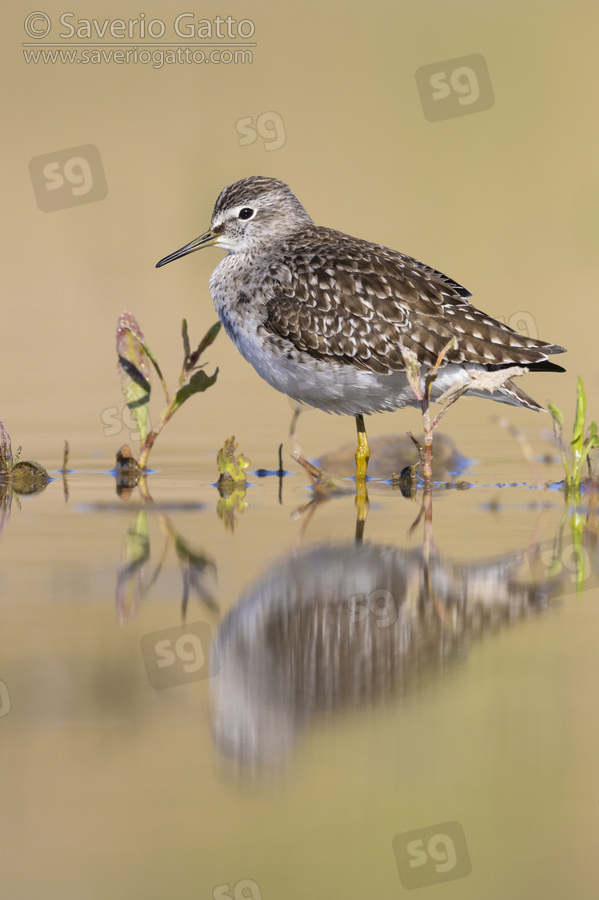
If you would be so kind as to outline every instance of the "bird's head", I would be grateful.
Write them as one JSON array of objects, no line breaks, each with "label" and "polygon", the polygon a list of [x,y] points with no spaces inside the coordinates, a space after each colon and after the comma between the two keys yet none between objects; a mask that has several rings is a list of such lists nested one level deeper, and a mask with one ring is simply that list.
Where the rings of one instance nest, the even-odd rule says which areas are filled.
[{"label": "bird's head", "polygon": [[227,186],[218,197],[212,215],[210,229],[191,242],[160,261],[158,267],[204,247],[213,245],[232,253],[252,253],[276,242],[311,224],[312,220],[299,201],[283,181],[261,176],[251,176]]}]

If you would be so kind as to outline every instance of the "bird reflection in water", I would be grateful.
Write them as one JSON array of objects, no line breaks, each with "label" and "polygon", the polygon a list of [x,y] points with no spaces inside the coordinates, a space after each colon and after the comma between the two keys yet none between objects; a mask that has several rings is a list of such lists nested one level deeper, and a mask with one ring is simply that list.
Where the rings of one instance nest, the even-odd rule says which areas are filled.
[{"label": "bird reflection in water", "polygon": [[214,644],[219,672],[213,680],[213,733],[217,751],[246,773],[277,769],[289,761],[301,735],[313,717],[388,701],[444,676],[451,667],[466,660],[473,640],[546,609],[551,599],[560,593],[561,576],[531,578],[528,550],[516,551],[482,561],[458,563],[439,554],[433,545],[431,493],[423,502],[424,545],[410,550],[358,541],[318,544],[288,555],[259,577],[220,624]]}]

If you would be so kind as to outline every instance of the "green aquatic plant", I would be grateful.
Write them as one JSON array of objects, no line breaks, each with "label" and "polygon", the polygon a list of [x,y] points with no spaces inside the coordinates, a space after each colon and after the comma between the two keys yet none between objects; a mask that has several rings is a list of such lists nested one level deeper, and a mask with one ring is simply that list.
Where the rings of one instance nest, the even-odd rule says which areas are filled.
[{"label": "green aquatic plant", "polygon": [[590,456],[591,451],[599,447],[599,439],[596,422],[592,421],[586,428],[586,397],[582,379],[579,375],[577,385],[577,399],[572,438],[569,444],[569,454],[562,436],[564,421],[564,417],[562,413],[555,405],[548,401],[548,405],[553,421],[553,428],[564,468],[566,492],[568,497],[575,497],[580,491],[583,470],[586,462],[589,476],[591,475]]},{"label": "green aquatic plant", "polygon": [[217,485],[220,496],[217,506],[217,514],[223,521],[228,530],[233,531],[236,523],[236,513],[242,513],[249,506],[245,499],[247,484],[245,470],[250,466],[250,460],[245,458],[243,454],[236,455],[237,445],[234,436],[230,436],[224,443],[217,455],[217,465],[220,473]]},{"label": "green aquatic plant", "polygon": [[182,617],[185,618],[190,596],[194,595],[213,612],[218,612],[218,606],[208,582],[216,573],[215,563],[209,556],[183,539],[168,515],[156,508],[165,538],[163,549],[152,571],[150,570],[151,550],[147,507],[137,511],[132,521],[125,539],[121,563],[117,571],[116,600],[117,615],[122,622],[133,621],[140,604],[150,592],[159,578],[170,548],[174,547],[182,577]]},{"label": "green aquatic plant", "polygon": [[246,487],[246,476],[244,470],[248,468],[250,464],[250,460],[246,459],[243,454],[236,455],[237,444],[233,435],[225,441],[222,448],[218,451],[217,458],[217,464],[220,472],[218,485],[227,484],[233,484]]},{"label": "green aquatic plant", "polygon": [[[572,571],[570,576],[575,582],[577,595],[580,596],[594,569],[589,551],[589,545],[596,546],[597,525],[596,514],[597,492],[597,481],[592,471],[590,453],[599,446],[599,439],[596,422],[592,421],[586,426],[586,396],[582,379],[579,375],[577,383],[577,398],[572,437],[567,448],[562,436],[564,421],[563,413],[548,400],[549,409],[552,416],[554,434],[560,453],[564,470],[565,497],[569,507],[564,512],[559,537],[551,563],[550,574],[561,573],[566,563]],[[588,511],[584,510],[581,494],[582,486],[590,489]],[[569,526],[570,536],[566,539],[562,533],[567,522]],[[585,464],[587,468],[587,477],[583,480]]]},{"label": "green aquatic plant", "polygon": [[[141,439],[141,450],[138,459],[133,461],[141,474],[146,469],[148,456],[155,441],[162,429],[186,400],[194,394],[205,391],[215,383],[218,373],[218,367],[211,376],[205,373],[200,362],[201,355],[214,341],[221,327],[219,321],[210,328],[195,350],[191,351],[186,319],[182,324],[182,333],[184,357],[177,388],[173,394],[169,390],[155,356],[149,347],[136,319],[131,313],[125,313],[118,320],[116,339],[119,371],[121,379],[121,386],[127,405],[136,424]],[[155,426],[151,427],[149,415],[149,404],[151,393],[151,370],[153,366],[165,393],[166,403]]]}]

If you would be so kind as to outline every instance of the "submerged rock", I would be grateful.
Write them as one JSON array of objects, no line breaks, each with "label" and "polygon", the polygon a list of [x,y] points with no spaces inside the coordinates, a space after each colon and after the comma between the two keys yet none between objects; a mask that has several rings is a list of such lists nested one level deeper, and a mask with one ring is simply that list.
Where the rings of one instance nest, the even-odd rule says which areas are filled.
[{"label": "submerged rock", "polygon": [[[406,435],[384,435],[369,440],[371,454],[368,466],[368,476],[387,479],[407,466],[412,466],[419,462],[418,451],[413,441]],[[450,473],[459,471],[464,468],[467,460],[461,455],[452,439],[445,434],[437,433],[434,438],[433,477],[437,480],[442,480]],[[338,450],[323,454],[316,462],[319,467],[333,475],[344,477],[351,477],[355,475],[355,443],[345,445]],[[418,436],[418,441],[423,440],[422,436]]]}]

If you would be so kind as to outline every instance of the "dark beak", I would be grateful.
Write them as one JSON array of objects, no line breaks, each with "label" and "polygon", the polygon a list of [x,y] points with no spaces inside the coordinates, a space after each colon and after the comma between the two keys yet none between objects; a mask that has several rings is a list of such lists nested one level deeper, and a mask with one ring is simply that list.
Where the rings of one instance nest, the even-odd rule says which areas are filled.
[{"label": "dark beak", "polygon": [[160,267],[172,261],[187,255],[197,250],[207,246],[214,245],[218,240],[220,235],[216,234],[209,230],[178,250],[161,259],[155,266]]}]

